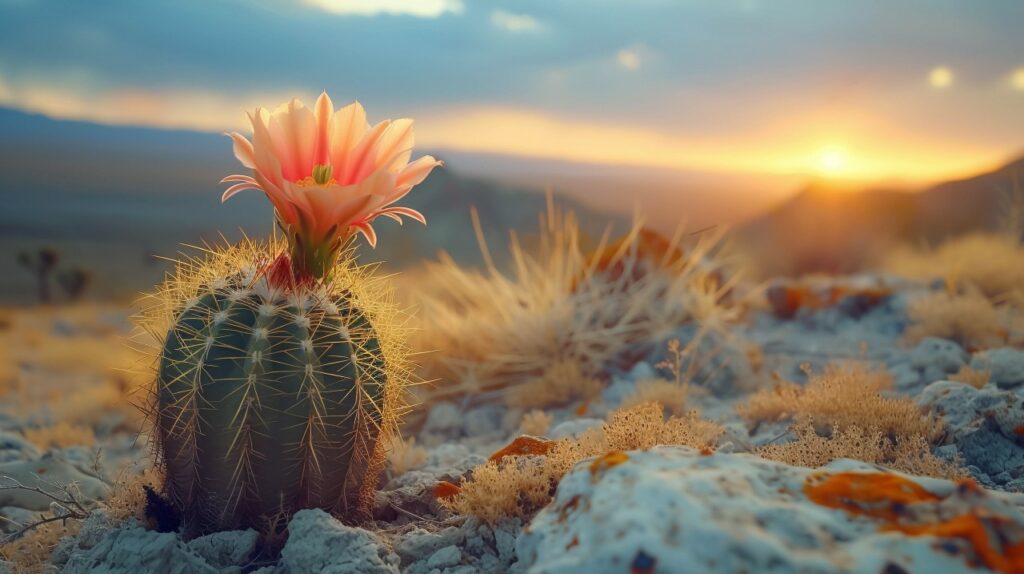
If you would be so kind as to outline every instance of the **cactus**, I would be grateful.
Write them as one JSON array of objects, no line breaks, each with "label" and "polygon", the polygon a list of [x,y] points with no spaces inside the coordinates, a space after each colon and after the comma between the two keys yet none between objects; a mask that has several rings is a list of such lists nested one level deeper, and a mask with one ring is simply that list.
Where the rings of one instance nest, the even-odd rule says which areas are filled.
[{"label": "cactus", "polygon": [[364,270],[345,259],[330,285],[292,289],[275,288],[273,275],[261,270],[259,263],[281,249],[248,242],[182,266],[158,299],[171,324],[159,355],[152,419],[165,477],[165,495],[180,513],[187,532],[195,534],[227,529],[265,526],[272,517],[286,517],[301,508],[318,507],[346,517],[358,517],[366,512],[383,463],[385,439],[394,431],[408,372],[388,314],[387,298]]},{"label": "cactus", "polygon": [[164,471],[164,495],[180,515],[187,534],[250,527],[277,532],[282,521],[301,508],[321,508],[351,520],[366,515],[383,463],[386,447],[403,409],[403,390],[410,377],[403,340],[386,281],[376,278],[369,267],[355,264],[353,246],[360,233],[372,247],[378,240],[372,224],[376,218],[426,220],[417,210],[393,205],[441,163],[428,155],[411,162],[412,120],[383,121],[371,128],[358,102],[335,111],[329,97],[322,93],[313,112],[295,100],[270,114],[259,109],[251,117],[254,141],[232,132],[235,155],[253,175],[231,175],[221,201],[249,188],[263,191],[274,207],[277,224],[287,238],[262,244],[246,239],[232,247],[208,250],[205,256],[182,261],[141,315],[142,325],[159,348],[151,414],[159,461]]}]

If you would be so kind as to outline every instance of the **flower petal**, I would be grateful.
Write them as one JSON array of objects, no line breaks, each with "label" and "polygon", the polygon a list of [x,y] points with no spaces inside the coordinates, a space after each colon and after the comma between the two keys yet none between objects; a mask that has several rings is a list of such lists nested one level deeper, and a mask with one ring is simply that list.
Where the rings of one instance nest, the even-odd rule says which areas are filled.
[{"label": "flower petal", "polygon": [[419,185],[429,174],[433,168],[444,165],[444,163],[427,154],[410,163],[400,172],[396,181],[396,185],[400,187]]},{"label": "flower petal", "polygon": [[224,133],[233,140],[233,152],[236,158],[246,167],[254,170],[256,166],[253,147],[252,143],[238,132]]},{"label": "flower petal", "polygon": [[390,121],[386,120],[377,124],[368,130],[359,143],[351,152],[346,159],[346,168],[343,175],[344,180],[340,179],[337,181],[347,184],[357,183],[368,177],[376,168],[376,148],[380,139],[390,125]]},{"label": "flower petal", "polygon": [[230,186],[222,195],[221,199],[222,203],[226,201],[238,193],[245,190],[254,189],[260,190],[261,189],[255,182],[251,183],[246,182],[244,183],[240,183]]},{"label": "flower petal", "polygon": [[360,103],[357,101],[335,112],[332,122],[330,146],[330,161],[334,169],[334,178],[343,184],[348,183],[346,177],[352,151],[362,139],[369,127],[365,111]]},{"label": "flower petal", "polygon": [[319,165],[329,164],[330,160],[330,148],[331,140],[332,116],[334,112],[333,103],[325,91],[319,97],[316,103],[316,109],[315,113],[316,121],[316,137],[313,155],[313,165]]}]

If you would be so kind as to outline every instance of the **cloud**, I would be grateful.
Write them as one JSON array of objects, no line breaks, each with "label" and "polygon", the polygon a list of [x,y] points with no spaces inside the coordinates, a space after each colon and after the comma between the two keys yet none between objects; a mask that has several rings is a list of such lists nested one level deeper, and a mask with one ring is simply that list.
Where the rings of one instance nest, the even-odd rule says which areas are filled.
[{"label": "cloud", "polygon": [[541,26],[539,22],[531,16],[523,14],[515,14],[501,10],[494,10],[491,15],[491,23],[496,26],[510,32],[535,32],[540,30]]},{"label": "cloud", "polygon": [[618,51],[616,55],[616,62],[624,69],[632,71],[638,69],[641,63],[641,58],[639,52],[635,49],[625,48]]},{"label": "cloud", "polygon": [[60,83],[32,82],[13,84],[0,77],[0,105],[63,119],[83,120],[114,125],[132,125],[172,129],[182,129],[217,132],[229,130],[248,130],[248,121],[245,114],[259,106],[272,107],[289,100],[302,92],[294,90],[282,90],[273,92],[227,93],[198,89],[151,89],[139,87],[122,87],[110,90],[92,90],[69,87]]},{"label": "cloud", "polygon": [[313,6],[335,14],[358,16],[376,16],[381,14],[396,15],[405,15],[423,18],[436,18],[447,12],[458,14],[463,13],[464,7],[461,0],[305,0],[307,5]]}]

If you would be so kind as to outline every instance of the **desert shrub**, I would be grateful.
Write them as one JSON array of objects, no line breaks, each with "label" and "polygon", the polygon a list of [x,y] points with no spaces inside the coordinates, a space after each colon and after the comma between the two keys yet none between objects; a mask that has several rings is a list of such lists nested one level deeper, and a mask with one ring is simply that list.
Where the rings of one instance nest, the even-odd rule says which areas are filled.
[{"label": "desert shrub", "polygon": [[990,300],[979,294],[955,294],[940,292],[913,301],[909,304],[908,315],[913,323],[906,329],[905,337],[911,343],[915,343],[926,337],[938,337],[953,340],[968,348],[983,348],[1000,345],[1007,340],[1008,333],[1003,314],[994,306]]},{"label": "desert shrub", "polygon": [[[545,377],[550,365],[576,364],[584,377],[598,378],[606,365],[689,322],[699,321],[703,325],[721,325],[736,314],[735,308],[724,303],[737,284],[727,277],[720,255],[721,233],[705,234],[684,246],[680,236],[660,243],[637,223],[624,240],[609,244],[606,233],[593,251],[586,249],[575,218],[550,206],[542,221],[536,249],[526,249],[514,234],[511,239],[511,272],[505,275],[490,263],[485,271],[461,268],[447,256],[429,267],[428,280],[417,286],[423,337],[414,346],[425,351],[437,351],[426,357],[428,371],[424,377],[445,379],[432,394],[433,400],[471,395],[478,401],[494,397],[519,384],[530,384]],[[481,245],[486,261],[491,261],[486,245]]]},{"label": "desert shrub", "polygon": [[835,426],[827,436],[818,433],[811,421],[805,420],[793,426],[792,430],[796,437],[793,441],[781,444],[771,444],[760,447],[755,451],[761,457],[795,466],[817,468],[838,459],[852,459],[880,465],[911,474],[953,479],[966,477],[967,473],[959,464],[941,459],[932,454],[928,440],[920,434],[890,438],[876,427],[849,426],[842,428]]},{"label": "desert shrub", "polygon": [[820,433],[834,427],[844,431],[851,427],[866,428],[874,427],[889,437],[911,437],[917,435],[933,440],[943,433],[941,421],[921,408],[912,400],[906,397],[886,397],[881,392],[891,387],[892,379],[890,374],[881,370],[870,370],[862,366],[838,366],[832,365],[819,374],[810,374],[806,387],[784,381],[770,389],[766,389],[752,395],[746,404],[736,408],[740,415],[751,422],[790,420],[800,422],[812,419]]},{"label": "desert shrub", "polygon": [[547,434],[551,427],[553,420],[552,416],[542,410],[534,409],[524,414],[520,426],[520,432],[527,435],[540,436]]},{"label": "desert shrub", "polygon": [[427,457],[427,451],[423,447],[416,445],[416,441],[415,436],[405,440],[396,434],[390,442],[387,453],[387,461],[393,476],[401,475],[407,472],[421,467],[425,464]]},{"label": "desert shrub", "polygon": [[453,512],[475,516],[492,523],[504,518],[516,516],[528,517],[550,501],[556,485],[571,468],[583,460],[611,452],[648,449],[658,445],[683,445],[706,450],[713,447],[724,430],[719,424],[699,418],[695,410],[682,417],[664,418],[663,408],[655,403],[646,403],[631,408],[614,411],[601,427],[588,430],[576,438],[561,439],[548,445],[544,455],[507,456],[489,461],[473,470],[470,478],[463,482],[457,494],[439,499],[440,504]]},{"label": "desert shrub", "polygon": [[979,389],[985,386],[990,381],[990,371],[976,370],[971,368],[967,365],[962,365],[958,372],[948,376],[949,380],[966,384]]},{"label": "desert shrub", "polygon": [[24,429],[23,434],[27,440],[42,450],[48,450],[53,447],[62,448],[73,446],[92,446],[95,442],[95,435],[92,427],[88,426],[73,424],[66,421],[62,421],[54,425],[44,427],[28,428]]},{"label": "desert shrub", "polygon": [[50,561],[51,556],[58,543],[65,537],[75,535],[79,532],[81,525],[79,521],[72,521],[62,522],[58,521],[44,524],[20,537],[10,541],[0,546],[0,555],[5,560],[13,564],[13,572],[20,574],[41,574],[53,571]]},{"label": "desert shrub", "polygon": [[630,408],[645,403],[654,402],[661,405],[674,415],[679,415],[684,413],[689,394],[689,389],[683,385],[663,379],[648,379],[638,381],[633,392],[626,396],[621,405],[622,408]]},{"label": "desert shrub", "polygon": [[576,400],[590,401],[600,395],[603,385],[598,378],[587,374],[578,360],[559,360],[543,368],[539,376],[531,378],[527,382],[512,386],[504,394],[505,400],[511,407],[530,408],[563,405]]},{"label": "desert shrub", "polygon": [[989,299],[1000,301],[1013,291],[1024,288],[1024,249],[1017,239],[1007,234],[974,234],[947,241],[935,250],[902,249],[894,250],[883,264],[885,269],[897,275],[926,280],[941,278],[957,290],[966,285],[975,287]]}]

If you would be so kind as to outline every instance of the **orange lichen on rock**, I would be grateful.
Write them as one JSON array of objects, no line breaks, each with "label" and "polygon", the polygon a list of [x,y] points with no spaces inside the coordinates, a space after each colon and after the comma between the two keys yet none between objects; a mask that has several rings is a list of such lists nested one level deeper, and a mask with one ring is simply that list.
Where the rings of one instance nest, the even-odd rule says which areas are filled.
[{"label": "orange lichen on rock", "polygon": [[837,474],[813,475],[804,483],[804,493],[812,501],[820,505],[844,510],[853,514],[888,520],[897,520],[900,512],[906,505],[922,502],[936,501],[941,499],[912,481],[895,474],[846,472]]},{"label": "orange lichen on rock", "polygon": [[826,289],[816,289],[811,286],[803,284],[775,285],[767,291],[766,295],[775,315],[780,318],[792,318],[800,309],[822,309],[835,306],[846,300],[855,300],[859,309],[868,310],[880,304],[892,294],[892,290],[885,287],[852,287],[839,285],[831,286]]},{"label": "orange lichen on rock", "polygon": [[433,493],[434,498],[440,500],[452,498],[460,493],[462,487],[447,481],[440,481],[434,486]]},{"label": "orange lichen on rock", "polygon": [[625,452],[619,451],[611,451],[593,460],[590,466],[590,471],[592,475],[596,475],[613,467],[623,463],[629,460],[629,456]]},{"label": "orange lichen on rock", "polygon": [[518,437],[506,446],[492,454],[488,460],[492,462],[500,462],[505,458],[511,456],[535,456],[547,454],[552,448],[554,441],[527,435],[523,435]]},{"label": "orange lichen on rock", "polygon": [[[961,541],[969,547],[975,557],[968,562],[973,566],[982,566],[1002,574],[1024,574],[1024,524],[1020,524],[986,506],[974,504],[977,499],[984,499],[989,495],[972,480],[961,481],[954,493],[947,496],[936,495],[915,482],[894,474],[876,473],[844,472],[835,474],[818,474],[810,476],[804,484],[804,493],[812,501],[820,505],[883,521],[880,530],[884,532],[899,532],[912,536],[930,536]],[[964,502],[970,505],[965,509],[957,509]],[[951,513],[950,509],[960,510]]]}]

